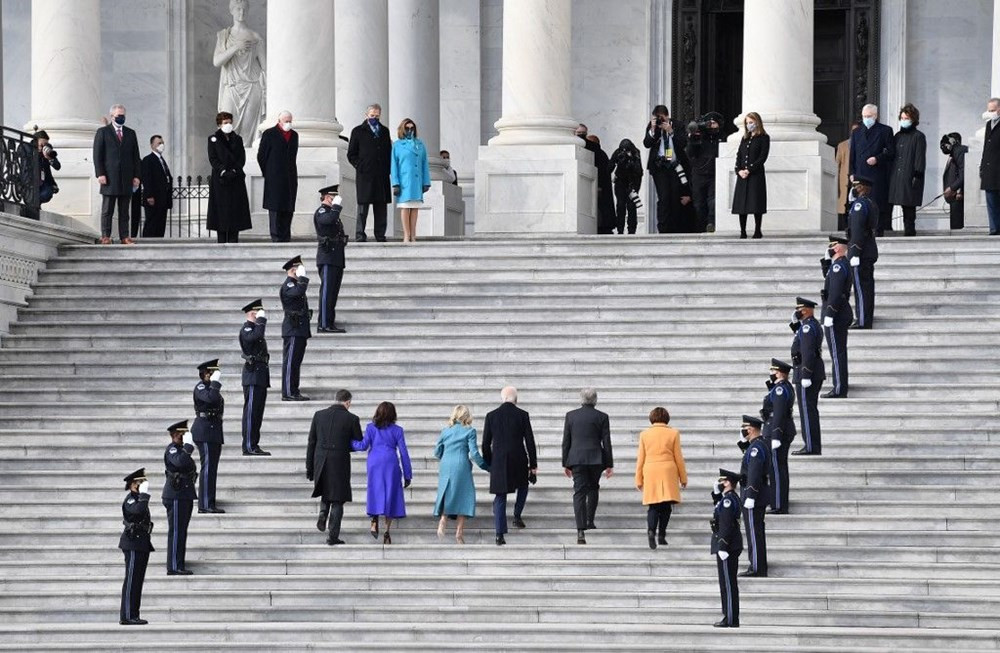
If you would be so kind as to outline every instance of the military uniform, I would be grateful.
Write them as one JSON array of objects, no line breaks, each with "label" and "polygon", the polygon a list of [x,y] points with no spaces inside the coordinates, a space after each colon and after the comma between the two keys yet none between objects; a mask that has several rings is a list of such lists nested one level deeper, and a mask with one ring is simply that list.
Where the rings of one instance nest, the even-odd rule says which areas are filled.
[{"label": "military uniform", "polygon": [[[762,434],[769,447],[771,467],[770,471],[771,491],[770,505],[773,513],[783,514],[788,512],[789,490],[789,481],[788,458],[790,446],[796,435],[793,413],[795,390],[787,378],[770,384],[768,393],[764,398],[761,416],[764,422]],[[772,359],[770,368],[788,374],[791,370],[791,366],[777,359]]]},{"label": "military uniform", "polygon": [[[194,405],[196,417],[191,428],[193,439],[199,450],[201,471],[199,478],[199,513],[210,512],[225,512],[216,506],[216,482],[221,448],[224,443],[223,427],[224,400],[221,394],[221,383],[217,381],[200,381],[193,390]],[[199,373],[218,370],[218,358],[199,365]]]},{"label": "military uniform", "polygon": [[[794,367],[793,381],[796,389],[796,397],[799,407],[800,423],[804,441],[804,447],[791,455],[813,454],[821,455],[821,435],[818,402],[819,395],[825,375],[825,369],[821,353],[823,337],[819,323],[813,316],[794,324],[795,334],[791,348],[791,356]],[[816,302],[798,297],[797,306],[815,308]],[[806,388],[802,381],[810,381]]]},{"label": "military uniform", "polygon": [[[848,396],[849,386],[848,363],[848,330],[852,321],[852,314],[850,305],[851,277],[847,258],[842,256],[831,260],[824,266],[825,284],[822,292],[823,306],[822,312],[824,332],[832,363],[833,389],[824,397],[833,398],[843,398]],[[831,235],[831,243],[846,244],[847,240]]]},{"label": "military uniform", "polygon": [[146,625],[146,621],[140,618],[141,595],[150,552],[155,550],[151,542],[151,534],[153,526],[149,509],[150,494],[131,491],[132,482],[146,480],[144,467],[124,478],[126,488],[130,490],[122,505],[122,510],[124,529],[119,542],[119,548],[124,552],[125,566],[125,576],[123,584],[120,612],[120,625]]},{"label": "military uniform", "polygon": [[[345,267],[345,250],[348,240],[340,218],[342,207],[337,196],[333,205],[321,204],[314,214],[314,224],[318,240],[316,262],[321,281],[318,326],[318,331],[329,333],[341,333],[345,331],[335,325],[336,312],[335,311]],[[337,193],[337,185],[321,189],[320,194],[324,196]]]},{"label": "military uniform", "polygon": [[[878,206],[868,197],[859,197],[852,203],[848,217],[847,235],[849,240],[848,245],[847,258],[850,265],[856,300],[855,304],[857,328],[870,329],[873,323],[875,296],[874,265],[878,258],[878,251],[876,239],[879,217]],[[854,181],[871,183],[867,179],[856,175]]]},{"label": "military uniform", "polygon": [[[306,293],[309,282],[308,277],[288,277],[283,281],[279,294],[284,312],[282,328],[283,348],[282,381],[282,400],[308,400],[299,391],[300,369],[308,340],[311,336],[310,321],[313,313],[309,310]],[[282,266],[286,271],[301,264],[301,257],[297,256]]]},{"label": "military uniform", "polygon": [[[758,437],[751,441],[744,453],[741,466],[741,495],[749,555],[749,569],[741,575],[766,577],[768,572],[767,561],[765,522],[765,515],[770,493],[768,478],[770,467],[770,452],[764,438]],[[754,426],[759,429],[763,426],[761,420],[744,414],[743,419],[744,426]]]},{"label": "military uniform", "polygon": [[[741,502],[734,490],[723,492],[716,491],[711,494],[715,505],[711,525],[712,529],[711,552],[716,558],[721,600],[723,619],[714,625],[718,627],[739,627],[739,597],[738,580],[739,556],[743,550],[743,543],[740,526]],[[719,469],[720,475],[727,478],[735,485],[741,479],[738,474]]]},{"label": "military uniform", "polygon": [[[259,447],[261,426],[267,397],[267,391],[270,386],[269,365],[269,355],[265,335],[267,318],[259,314],[254,321],[246,320],[240,330],[239,338],[244,364],[241,378],[244,395],[244,405],[242,419],[242,435],[241,446],[244,455],[269,455]],[[260,298],[243,307],[243,313],[263,309],[263,304]]]},{"label": "military uniform", "polygon": [[[168,575],[189,575],[185,562],[187,530],[193,510],[193,502],[197,497],[195,489],[197,474],[197,466],[191,455],[195,449],[192,444],[175,445],[172,441],[167,447],[164,455],[165,473],[166,479],[161,498],[167,512],[168,529],[167,540],[168,547],[166,564]],[[187,420],[177,423],[168,428],[169,433],[179,432],[184,434],[188,429]]]}]

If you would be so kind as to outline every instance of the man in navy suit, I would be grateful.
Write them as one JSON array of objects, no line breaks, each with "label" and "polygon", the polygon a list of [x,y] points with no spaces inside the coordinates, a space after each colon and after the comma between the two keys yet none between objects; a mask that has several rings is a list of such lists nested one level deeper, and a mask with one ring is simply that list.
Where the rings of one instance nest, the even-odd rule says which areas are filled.
[{"label": "man in navy suit", "polygon": [[96,131],[93,147],[93,161],[102,199],[101,224],[101,244],[110,244],[113,215],[117,207],[119,240],[123,244],[130,245],[134,243],[129,232],[130,199],[140,186],[140,155],[135,131],[125,126],[126,110],[122,104],[114,104],[110,110],[111,122]]},{"label": "man in navy suit", "polygon": [[878,107],[872,104],[866,104],[862,110],[862,125],[853,131],[850,138],[849,175],[852,183],[857,175],[871,179],[871,191],[870,196],[879,209],[879,223],[877,236],[882,236],[884,231],[892,231],[890,206],[888,200],[889,176],[892,162],[895,158],[895,143],[892,128],[878,122]]}]

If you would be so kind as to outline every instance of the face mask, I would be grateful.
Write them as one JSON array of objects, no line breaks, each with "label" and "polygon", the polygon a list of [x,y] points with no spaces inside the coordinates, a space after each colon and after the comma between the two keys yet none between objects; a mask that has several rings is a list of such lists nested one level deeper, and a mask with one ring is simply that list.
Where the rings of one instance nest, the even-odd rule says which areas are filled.
[{"label": "face mask", "polygon": [[992,111],[987,111],[982,114],[982,119],[985,121],[991,121],[996,119],[998,115],[998,112]]},{"label": "face mask", "polygon": [[747,132],[753,132],[756,128],[756,123],[752,122],[747,122],[746,124],[746,128]]},{"label": "face mask", "polygon": [[949,143],[943,143],[945,144],[941,144],[940,148],[943,154],[948,155],[951,153],[952,149],[952,145]]},{"label": "face mask", "polygon": [[749,436],[749,432],[748,428],[745,427],[740,429],[741,437],[745,439]]},{"label": "face mask", "polygon": [[291,131],[292,127],[292,123],[290,122],[286,122],[281,124],[281,127],[283,131],[287,132]]},{"label": "face mask", "polygon": [[221,126],[221,130],[226,134],[229,134],[233,132],[233,127],[232,123],[225,123]]},{"label": "face mask", "polygon": [[769,378],[772,383],[776,382],[778,377],[776,373],[772,372],[769,374]]},{"label": "face mask", "polygon": [[138,492],[142,494],[146,494],[148,493],[149,485],[148,481],[144,481],[139,484]]},{"label": "face mask", "polygon": [[409,138],[414,136],[414,129],[412,128],[406,128],[405,131],[405,136]]},{"label": "face mask", "polygon": [[801,321],[802,317],[802,313],[800,310],[796,310],[793,314],[793,319],[796,321]]},{"label": "face mask", "polygon": [[828,258],[833,259],[835,256],[835,252],[833,248],[828,248],[827,250]]},{"label": "face mask", "polygon": [[156,151],[161,154],[164,152],[165,148],[165,144],[161,143],[156,146]]},{"label": "face mask", "polygon": [[450,168],[450,159],[443,159],[444,165],[446,168]]},{"label": "face mask", "polygon": [[367,119],[368,124],[372,127],[376,126],[379,122],[379,118],[375,118],[371,117]]},{"label": "face mask", "polygon": [[875,124],[876,120],[875,118],[869,118],[871,117],[867,118],[863,118],[862,122],[866,128],[870,128]]},{"label": "face mask", "polygon": [[905,119],[901,120],[900,121],[900,128],[903,129],[907,129],[911,128],[913,124],[911,120]]},{"label": "face mask", "polygon": [[119,115],[114,117],[114,122],[118,125],[120,126],[125,124],[126,119],[125,115]]}]

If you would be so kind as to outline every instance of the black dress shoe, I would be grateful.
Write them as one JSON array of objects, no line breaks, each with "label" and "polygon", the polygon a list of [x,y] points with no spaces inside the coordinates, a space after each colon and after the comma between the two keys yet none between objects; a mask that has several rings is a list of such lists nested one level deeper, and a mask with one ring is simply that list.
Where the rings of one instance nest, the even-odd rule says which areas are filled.
[{"label": "black dress shoe", "polygon": [[271,454],[270,452],[263,450],[258,447],[258,448],[254,449],[253,451],[253,455],[262,456],[270,456]]},{"label": "black dress shoe", "polygon": [[380,243],[384,243],[388,241],[387,240],[386,237],[382,236],[384,237],[376,237],[376,241]]},{"label": "black dress shoe", "polygon": [[657,548],[657,544],[655,539],[655,535],[654,531],[647,531],[648,545],[651,550],[655,550]]},{"label": "black dress shoe", "polygon": [[219,508],[215,506],[211,506],[206,512],[210,513],[223,514],[226,512],[224,509]]},{"label": "black dress shoe", "polygon": [[134,626],[139,625],[147,625],[149,621],[139,618],[136,618],[128,620],[121,620],[120,625]]},{"label": "black dress shoe", "polygon": [[524,521],[519,517],[515,517],[513,520],[513,525],[518,528],[526,528],[526,525]]},{"label": "black dress shoe", "polygon": [[367,236],[363,233],[359,233],[361,234],[356,234],[355,238],[355,242],[358,243],[363,243],[367,241]]},{"label": "black dress shoe", "polygon": [[586,526],[587,531],[588,530],[594,530],[597,528],[594,522],[589,522]]},{"label": "black dress shoe", "polygon": [[311,401],[310,397],[300,394],[296,394],[298,395],[293,395],[291,399],[293,401]]},{"label": "black dress shoe", "polygon": [[740,577],[754,577],[767,578],[767,573],[754,572],[749,570],[736,574]]},{"label": "black dress shoe", "polygon": [[717,628],[726,628],[731,627],[726,619],[723,619],[718,622],[714,623],[713,626]]},{"label": "black dress shoe", "polygon": [[327,544],[332,546],[335,545],[341,545],[346,544],[346,542],[338,538],[328,538],[326,541]]},{"label": "black dress shoe", "polygon": [[796,451],[790,452],[790,455],[799,456],[805,456],[818,455],[804,448],[801,449]]},{"label": "black dress shoe", "polygon": [[771,509],[773,510],[768,510],[767,509],[766,514],[770,514],[779,515],[788,514],[788,510],[787,509],[775,510]]},{"label": "black dress shoe", "polygon": [[167,575],[170,576],[174,576],[179,575],[183,576],[192,575],[194,572],[187,570],[168,570]]},{"label": "black dress shoe", "polygon": [[295,399],[293,397],[285,395],[282,395],[281,400],[282,401],[295,401]]},{"label": "black dress shoe", "polygon": [[662,534],[658,536],[657,541],[659,545],[666,546],[668,545],[668,541],[666,540],[665,535]]},{"label": "black dress shoe", "polygon": [[583,530],[577,530],[577,544],[580,545],[586,544],[585,531]]},{"label": "black dress shoe", "polygon": [[506,544],[506,543],[505,539],[503,535],[500,535],[496,537],[496,545],[498,546],[502,546]]},{"label": "black dress shoe", "polygon": [[323,327],[317,328],[318,332],[325,333],[347,333],[344,329],[334,326],[329,328]]},{"label": "black dress shoe", "polygon": [[834,391],[830,391],[830,392],[822,394],[821,396],[828,399],[835,398],[847,398],[848,395],[845,393],[841,394],[837,394],[836,395]]}]

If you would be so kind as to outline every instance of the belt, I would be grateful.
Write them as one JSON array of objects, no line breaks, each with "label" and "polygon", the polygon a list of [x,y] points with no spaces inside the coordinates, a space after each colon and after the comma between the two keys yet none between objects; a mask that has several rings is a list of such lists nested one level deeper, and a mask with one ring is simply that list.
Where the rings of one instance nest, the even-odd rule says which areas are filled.
[{"label": "belt", "polygon": [[222,417],[222,413],[215,413],[199,412],[195,415],[200,418],[213,419]]}]

